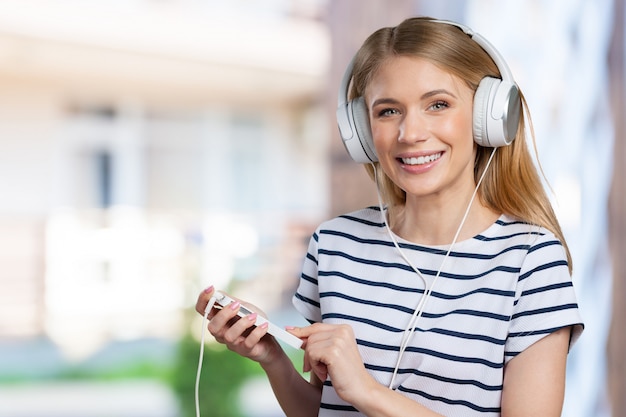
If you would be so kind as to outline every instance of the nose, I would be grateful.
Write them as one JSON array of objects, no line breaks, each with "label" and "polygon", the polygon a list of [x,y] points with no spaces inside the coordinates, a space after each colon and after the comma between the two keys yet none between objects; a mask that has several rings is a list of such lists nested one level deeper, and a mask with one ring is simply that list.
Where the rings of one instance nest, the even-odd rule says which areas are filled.
[{"label": "nose", "polygon": [[428,137],[428,130],[425,121],[419,115],[413,114],[406,114],[399,126],[398,142],[413,143],[426,140]]}]

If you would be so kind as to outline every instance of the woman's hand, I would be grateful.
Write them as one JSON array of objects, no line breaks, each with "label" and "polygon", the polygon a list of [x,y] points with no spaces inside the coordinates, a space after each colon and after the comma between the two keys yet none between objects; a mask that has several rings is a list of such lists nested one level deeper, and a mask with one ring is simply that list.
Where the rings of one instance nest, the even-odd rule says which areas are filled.
[{"label": "woman's hand", "polygon": [[[283,350],[272,336],[267,333],[268,325],[266,323],[258,327],[254,325],[258,314],[265,314],[250,303],[245,306],[256,313],[240,318],[237,314],[242,303],[238,300],[221,309],[213,308],[209,313],[208,317],[210,321],[207,328],[218,342],[226,345],[228,349],[262,364],[271,361],[274,356]],[[196,311],[203,316],[207,305],[215,289],[211,286],[200,293],[196,305]]]},{"label": "woman's hand", "polygon": [[373,386],[378,384],[365,369],[361,356],[358,350],[353,330],[349,325],[338,325],[317,323],[310,326],[301,328],[288,328],[289,332],[300,338],[305,340],[304,372],[313,372],[321,381],[325,381],[329,375],[336,393],[344,400],[353,404],[358,402],[357,397],[366,394]]}]

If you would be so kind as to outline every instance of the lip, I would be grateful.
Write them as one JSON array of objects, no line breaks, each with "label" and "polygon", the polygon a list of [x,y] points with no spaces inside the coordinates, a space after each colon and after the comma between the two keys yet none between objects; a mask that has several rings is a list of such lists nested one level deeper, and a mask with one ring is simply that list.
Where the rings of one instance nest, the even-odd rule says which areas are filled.
[{"label": "lip", "polygon": [[[422,151],[418,152],[404,153],[397,156],[396,160],[401,167],[405,170],[412,173],[422,173],[428,171],[434,167],[442,159],[445,154],[445,151]],[[425,163],[417,165],[405,164],[402,159],[413,158],[426,157],[430,156],[440,154],[440,157],[430,162]]]}]

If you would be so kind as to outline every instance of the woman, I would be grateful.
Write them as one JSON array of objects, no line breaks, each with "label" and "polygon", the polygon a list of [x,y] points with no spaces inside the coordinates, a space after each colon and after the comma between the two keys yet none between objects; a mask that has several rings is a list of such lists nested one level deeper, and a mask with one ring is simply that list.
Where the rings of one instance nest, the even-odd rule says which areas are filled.
[{"label": "woman", "polygon": [[[355,57],[344,79],[345,91],[351,79],[350,100],[338,109],[339,127],[349,153],[358,162],[371,162],[367,167],[385,203],[327,221],[318,228],[311,239],[294,305],[312,325],[288,330],[305,341],[305,371],[311,371],[310,382],[303,379],[264,326],[250,329],[254,316],[233,322],[239,304],[212,314],[209,331],[232,350],[261,363],[286,416],[560,416],[563,400],[567,350],[583,330],[571,281],[571,259],[560,228],[527,149],[525,119],[519,107],[526,104],[499,54],[483,38],[456,24],[425,18],[410,18],[393,28],[381,28],[368,38]],[[201,293],[196,308],[202,313],[214,289]]]}]

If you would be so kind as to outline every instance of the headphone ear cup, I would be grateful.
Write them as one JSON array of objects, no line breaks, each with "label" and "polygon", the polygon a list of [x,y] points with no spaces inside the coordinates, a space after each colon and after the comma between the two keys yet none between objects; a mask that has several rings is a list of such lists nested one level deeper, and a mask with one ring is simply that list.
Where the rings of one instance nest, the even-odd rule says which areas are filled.
[{"label": "headphone ear cup", "polygon": [[374,148],[366,105],[362,96],[339,105],[337,109],[337,119],[340,135],[345,148],[349,155],[355,162],[362,163],[367,163],[376,162],[378,159]]},{"label": "headphone ear cup", "polygon": [[361,162],[375,162],[378,160],[374,146],[373,141],[370,122],[366,104],[364,97],[358,97],[351,101],[352,113],[355,130],[363,151],[367,159],[365,161],[361,160]]},{"label": "headphone ear cup", "polygon": [[473,131],[474,141],[479,145],[485,147],[496,147],[507,146],[514,140],[517,130],[521,113],[521,103],[517,86],[510,82],[490,77],[486,77],[481,80],[474,96],[473,115]]},{"label": "headphone ear cup", "polygon": [[491,146],[489,141],[487,129],[487,123],[486,119],[489,111],[489,101],[495,86],[500,80],[489,77],[484,77],[481,81],[474,95],[473,114],[473,133],[474,141],[479,145],[485,147]]}]

